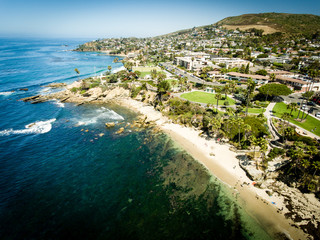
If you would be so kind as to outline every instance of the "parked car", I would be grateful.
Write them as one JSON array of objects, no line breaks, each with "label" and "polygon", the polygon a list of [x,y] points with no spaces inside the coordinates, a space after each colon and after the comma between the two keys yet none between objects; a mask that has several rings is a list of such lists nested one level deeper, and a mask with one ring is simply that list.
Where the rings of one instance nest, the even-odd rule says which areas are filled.
[{"label": "parked car", "polygon": [[320,112],[319,112],[315,114],[315,117],[320,118]]},{"label": "parked car", "polygon": [[312,106],[316,106],[316,104],[315,103],[310,101],[310,102],[307,103],[307,105]]},{"label": "parked car", "polygon": [[305,105],[303,105],[301,109],[306,110],[308,110],[308,107]]}]

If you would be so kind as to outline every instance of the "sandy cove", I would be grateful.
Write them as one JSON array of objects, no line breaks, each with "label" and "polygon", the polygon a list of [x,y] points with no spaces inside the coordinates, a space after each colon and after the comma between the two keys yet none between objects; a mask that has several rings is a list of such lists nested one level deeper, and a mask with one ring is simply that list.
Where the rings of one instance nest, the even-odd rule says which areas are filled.
[{"label": "sandy cove", "polygon": [[226,144],[218,144],[214,139],[208,140],[199,136],[200,131],[173,123],[152,107],[132,99],[122,99],[121,104],[146,116],[151,121],[155,121],[160,128],[164,131],[176,142],[191,155],[208,169],[208,171],[230,187],[245,208],[248,213],[264,226],[268,226],[267,230],[271,234],[278,232],[282,232],[292,239],[308,239],[308,235],[304,233],[301,229],[294,227],[294,223],[291,219],[287,219],[283,214],[290,211],[286,207],[283,196],[274,194],[270,197],[265,191],[268,189],[260,189],[253,186],[252,181],[246,175],[243,169],[240,168],[239,161],[236,157],[237,153],[229,150],[230,145]]}]

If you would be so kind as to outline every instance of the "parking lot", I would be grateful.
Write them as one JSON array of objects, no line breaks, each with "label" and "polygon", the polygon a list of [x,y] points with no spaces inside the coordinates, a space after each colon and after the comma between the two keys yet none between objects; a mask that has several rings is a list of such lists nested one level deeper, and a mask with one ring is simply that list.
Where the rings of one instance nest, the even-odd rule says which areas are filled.
[{"label": "parking lot", "polygon": [[[284,100],[284,102],[288,104],[293,102],[298,103],[299,107],[302,102],[304,102],[305,107],[304,105],[302,108],[304,111],[310,111],[310,114],[314,116],[318,113],[320,113],[320,106],[312,102],[310,102],[306,103],[303,98],[302,99],[301,93],[294,93],[287,96],[281,96]],[[320,118],[319,116],[318,118]]]}]

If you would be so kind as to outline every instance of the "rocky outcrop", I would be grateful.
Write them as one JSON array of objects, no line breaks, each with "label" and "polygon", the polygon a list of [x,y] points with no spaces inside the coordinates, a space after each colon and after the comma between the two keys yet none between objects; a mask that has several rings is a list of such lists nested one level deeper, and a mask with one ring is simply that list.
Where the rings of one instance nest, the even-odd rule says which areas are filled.
[{"label": "rocky outcrop", "polygon": [[47,101],[48,99],[44,96],[38,95],[34,95],[36,96],[27,97],[19,100],[21,100],[25,102],[31,102],[31,104],[41,103]]},{"label": "rocky outcrop", "polygon": [[111,128],[115,126],[115,123],[113,122],[109,123],[105,123],[105,124],[107,128]]},{"label": "rocky outcrop", "polygon": [[63,83],[51,83],[45,86],[46,87],[55,88],[59,88],[67,86],[67,84]]}]

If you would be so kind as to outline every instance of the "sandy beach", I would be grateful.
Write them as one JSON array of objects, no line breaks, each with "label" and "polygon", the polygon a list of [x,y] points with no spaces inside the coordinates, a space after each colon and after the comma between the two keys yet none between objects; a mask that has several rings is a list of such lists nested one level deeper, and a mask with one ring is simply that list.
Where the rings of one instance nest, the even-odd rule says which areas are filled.
[{"label": "sandy beach", "polygon": [[[224,143],[220,143],[213,139],[200,136],[200,131],[195,129],[172,123],[172,121],[163,115],[152,106],[142,102],[129,98],[129,91],[118,87],[104,93],[102,93],[100,88],[93,88],[89,90],[91,97],[85,97],[80,94],[73,94],[68,90],[51,95],[49,98],[41,99],[41,96],[39,101],[45,101],[49,99],[59,99],[62,101],[73,102],[79,105],[86,103],[105,103],[110,101],[128,108],[147,117],[149,121],[153,121],[181,147],[203,165],[207,169],[209,173],[221,180],[230,190],[244,208],[248,214],[255,218],[270,234],[279,233],[286,234],[289,239],[315,239],[308,234],[317,236],[320,223],[320,201],[315,198],[314,194],[303,194],[297,189],[277,180],[275,176],[270,173],[261,183],[260,189],[247,175],[245,171],[240,167],[238,156],[242,155],[231,150],[231,145]],[[66,88],[78,87],[79,82],[75,82]]]},{"label": "sandy beach", "polygon": [[143,103],[130,99],[124,99],[122,102],[123,105],[135,110],[148,117],[148,120],[156,122],[158,126],[170,136],[178,145],[184,149],[207,168],[209,172],[229,186],[230,190],[234,192],[241,204],[245,207],[246,211],[258,221],[261,225],[266,226],[266,230],[271,234],[278,232],[285,233],[289,238],[296,239],[308,239],[307,235],[301,230],[293,226],[294,222],[290,219],[285,218],[284,213],[289,211],[286,207],[282,196],[274,194],[270,196],[266,193],[266,189],[261,189],[254,187],[253,182],[247,177],[245,172],[239,167],[239,160],[235,157],[238,154],[228,149],[231,147],[227,144],[218,144],[214,139],[208,140],[199,136],[200,131],[194,129],[171,123],[169,119],[163,116],[151,106],[147,106]]}]

